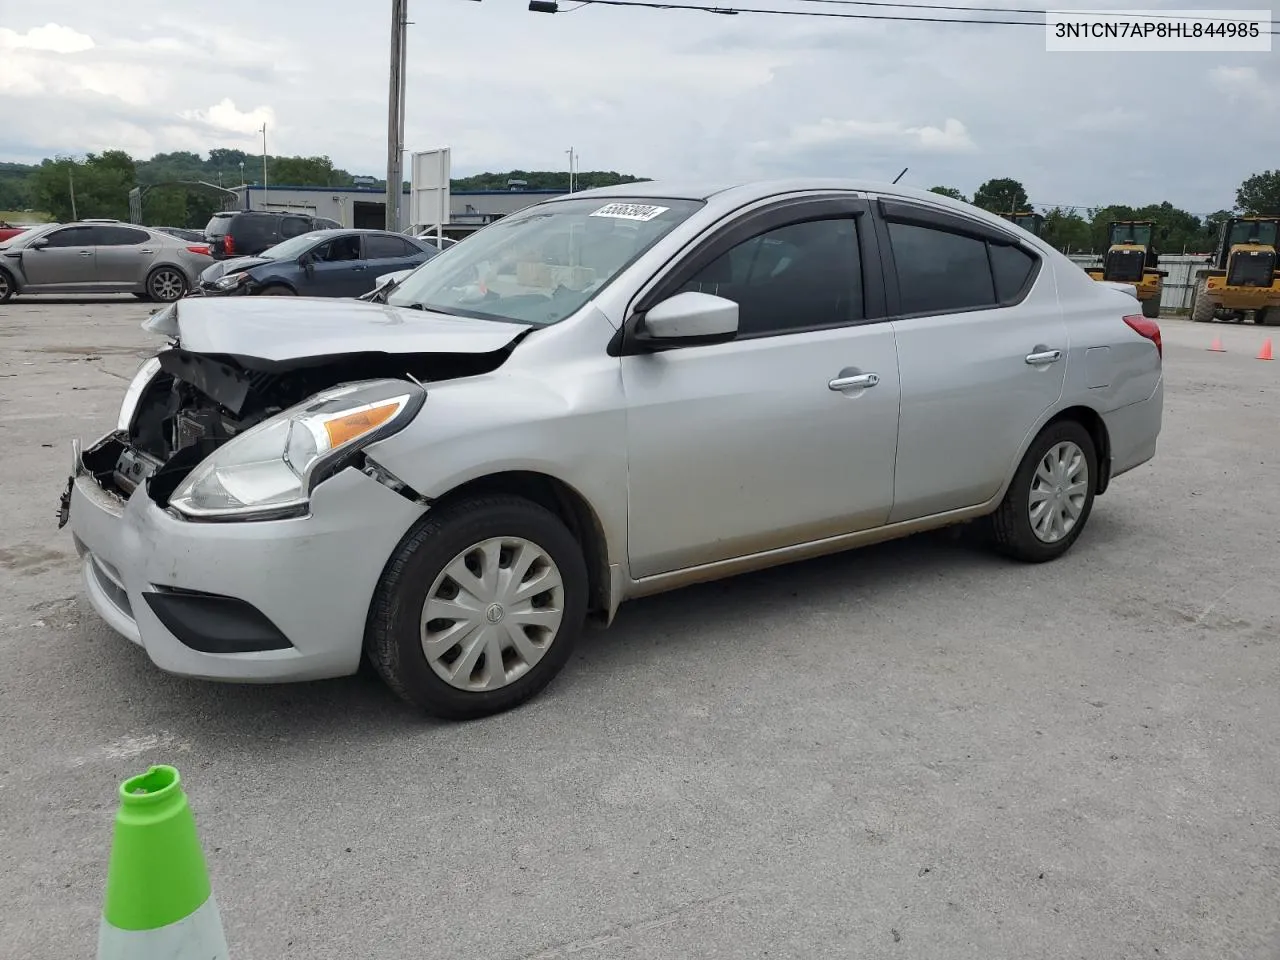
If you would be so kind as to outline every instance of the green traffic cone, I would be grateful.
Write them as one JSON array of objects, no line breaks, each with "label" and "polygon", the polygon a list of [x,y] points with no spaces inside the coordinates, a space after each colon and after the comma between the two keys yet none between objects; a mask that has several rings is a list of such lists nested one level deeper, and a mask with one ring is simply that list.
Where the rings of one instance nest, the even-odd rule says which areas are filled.
[{"label": "green traffic cone", "polygon": [[125,781],[120,788],[120,805],[116,816],[98,944],[98,960],[227,960],[228,950],[194,822],[177,768],[157,764],[146,773]]}]

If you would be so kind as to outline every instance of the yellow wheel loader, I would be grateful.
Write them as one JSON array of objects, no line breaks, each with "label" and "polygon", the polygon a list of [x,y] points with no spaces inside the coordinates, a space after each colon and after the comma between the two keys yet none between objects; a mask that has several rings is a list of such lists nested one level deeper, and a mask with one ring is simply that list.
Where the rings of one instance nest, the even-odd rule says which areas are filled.
[{"label": "yellow wheel loader", "polygon": [[1208,322],[1218,319],[1242,322],[1250,313],[1254,322],[1260,325],[1280,324],[1280,274],[1277,270],[1277,235],[1280,230],[1280,216],[1248,216],[1233,218],[1224,223],[1211,268],[1199,273],[1193,294],[1190,317],[1196,322]]},{"label": "yellow wheel loader", "polygon": [[1134,285],[1144,317],[1153,318],[1159,317],[1164,278],[1168,272],[1158,268],[1158,256],[1154,243],[1154,221],[1115,221],[1109,224],[1108,248],[1101,267],[1086,268],[1086,272],[1096,281],[1117,282]]},{"label": "yellow wheel loader", "polygon": [[1000,214],[1003,218],[1012,222],[1038,237],[1041,236],[1045,218],[1040,214],[1028,211],[1008,214]]}]

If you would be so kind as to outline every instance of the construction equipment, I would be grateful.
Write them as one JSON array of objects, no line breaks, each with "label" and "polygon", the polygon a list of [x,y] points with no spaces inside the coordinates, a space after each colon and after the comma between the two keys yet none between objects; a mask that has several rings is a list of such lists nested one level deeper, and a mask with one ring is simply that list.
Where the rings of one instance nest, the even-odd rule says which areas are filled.
[{"label": "construction equipment", "polygon": [[1164,278],[1169,271],[1158,269],[1158,255],[1154,242],[1154,221],[1114,221],[1109,224],[1108,248],[1101,267],[1084,268],[1094,281],[1117,282],[1134,285],[1144,317],[1153,318],[1159,317]]},{"label": "construction equipment", "polygon": [[1249,313],[1258,325],[1280,324],[1280,274],[1277,270],[1277,235],[1280,231],[1280,216],[1246,216],[1231,218],[1224,223],[1210,269],[1199,272],[1193,293],[1191,316],[1194,321],[1207,322],[1218,319],[1242,322]]},{"label": "construction equipment", "polygon": [[1043,215],[1030,211],[1026,211],[1000,215],[1004,218],[1012,222],[1038,237],[1041,236],[1045,219]]}]

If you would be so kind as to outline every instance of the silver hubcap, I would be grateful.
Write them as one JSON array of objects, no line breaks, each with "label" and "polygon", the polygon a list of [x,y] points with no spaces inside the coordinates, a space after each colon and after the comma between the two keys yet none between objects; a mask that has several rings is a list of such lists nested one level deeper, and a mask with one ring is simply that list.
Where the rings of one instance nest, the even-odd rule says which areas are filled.
[{"label": "silver hubcap", "polygon": [[154,276],[152,282],[152,291],[157,299],[166,301],[178,299],[183,290],[183,281],[181,277],[172,271],[161,271]]},{"label": "silver hubcap", "polygon": [[1086,501],[1089,481],[1087,460],[1082,450],[1073,442],[1065,441],[1054,445],[1044,454],[1033,476],[1029,499],[1029,516],[1033,532],[1041,542],[1053,543],[1068,535],[1078,522]]},{"label": "silver hubcap", "polygon": [[455,688],[471,691],[495,690],[512,683],[536,665],[548,651],[559,630],[564,612],[564,586],[559,570],[548,554],[537,545],[518,536],[488,539],[459,553],[441,572],[428,593],[421,617],[421,645],[427,660],[436,674]]}]

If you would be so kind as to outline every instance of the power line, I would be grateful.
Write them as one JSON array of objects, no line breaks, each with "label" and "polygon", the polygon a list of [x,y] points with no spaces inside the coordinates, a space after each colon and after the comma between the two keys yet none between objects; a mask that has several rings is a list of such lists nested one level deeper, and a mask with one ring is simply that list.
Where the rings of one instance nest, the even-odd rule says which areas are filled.
[{"label": "power line", "polygon": [[[655,0],[585,0],[577,9],[587,5],[642,8],[646,9],[695,11],[720,15],[758,14],[765,15],[838,19],[955,24],[1045,27],[1044,21],[907,16],[886,14],[858,13],[765,7],[710,7],[692,3],[662,2]],[[532,0],[528,8],[536,12],[558,13],[556,0]],[[989,9],[1004,13],[1002,8],[953,7],[941,5],[919,5],[919,9],[965,10],[979,12]],[[796,0],[796,2],[854,3],[854,0]],[[916,5],[886,3],[885,6],[910,9]],[[1048,11],[1037,10],[1028,12],[1044,16]],[[857,0],[859,5],[870,4],[873,0]],[[1264,33],[1280,36],[1280,31],[1272,30]]]},{"label": "power line", "polygon": [[[885,0],[792,0],[798,3],[811,3],[844,6],[880,7],[967,12],[1047,16],[1051,13],[1069,15],[1073,11],[1065,10],[1050,10],[1043,8],[1010,8],[900,2],[896,3]],[[1180,15],[1142,12],[1141,19],[1147,20],[1154,19],[1186,20],[1190,22],[1218,22],[1231,23],[1238,22],[1238,18],[1204,17],[1188,17]],[[1092,17],[1133,17],[1133,13],[1122,11],[1090,11],[1086,15]],[[594,0],[582,0],[584,5]]]}]

